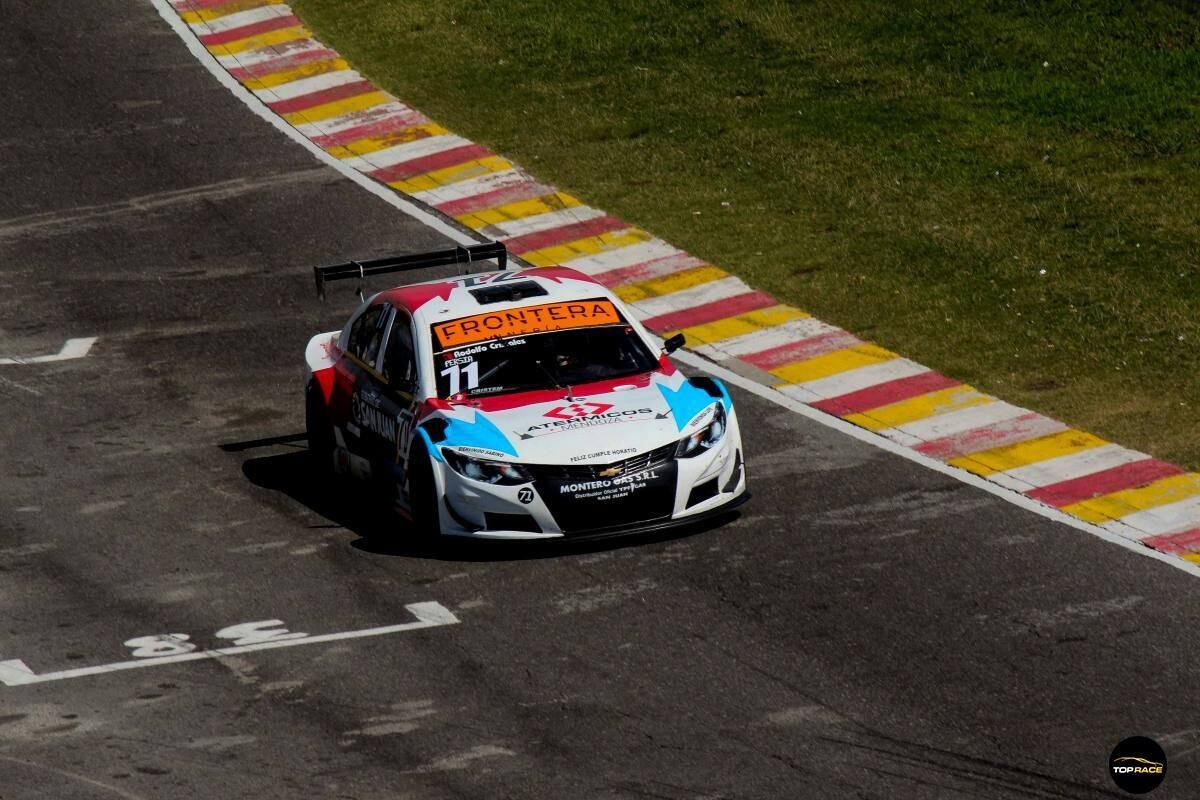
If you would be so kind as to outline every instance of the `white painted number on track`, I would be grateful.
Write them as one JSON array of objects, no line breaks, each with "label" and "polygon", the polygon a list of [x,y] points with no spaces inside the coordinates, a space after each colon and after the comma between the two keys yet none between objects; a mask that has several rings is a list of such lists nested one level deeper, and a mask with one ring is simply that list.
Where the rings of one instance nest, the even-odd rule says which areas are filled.
[{"label": "white painted number on track", "polygon": [[279,620],[252,622],[226,627],[217,632],[216,637],[234,641],[231,646],[201,650],[189,640],[188,634],[164,634],[134,638],[126,641],[125,646],[133,648],[133,660],[47,673],[36,673],[20,659],[0,660],[0,685],[16,686],[84,677],[112,672],[191,661],[214,659],[247,652],[378,636],[425,628],[456,624],[461,622],[454,614],[437,602],[430,601],[406,605],[406,609],[417,621],[386,626],[318,635],[289,632]]},{"label": "white painted number on track", "polygon": [[[292,640],[307,637],[306,633],[290,632],[284,627],[281,620],[267,620],[237,624],[222,629],[215,634],[215,638],[233,640],[234,647],[242,647],[269,642]],[[125,646],[133,649],[132,656],[139,658],[154,658],[191,652],[196,650],[197,646],[189,641],[190,635],[182,633],[173,633],[139,637],[125,641]]]},{"label": "white painted number on track", "polygon": [[256,622],[249,622],[224,628],[215,634],[217,638],[234,640],[234,646],[243,646],[265,642],[290,640],[307,637],[307,633],[290,632],[285,628],[280,627],[283,623],[279,620],[267,620]]},{"label": "white painted number on track", "polygon": [[196,650],[197,646],[187,641],[191,637],[187,634],[177,633],[132,638],[126,641],[124,646],[133,648],[132,656],[139,658],[152,658],[171,655],[176,655]]}]

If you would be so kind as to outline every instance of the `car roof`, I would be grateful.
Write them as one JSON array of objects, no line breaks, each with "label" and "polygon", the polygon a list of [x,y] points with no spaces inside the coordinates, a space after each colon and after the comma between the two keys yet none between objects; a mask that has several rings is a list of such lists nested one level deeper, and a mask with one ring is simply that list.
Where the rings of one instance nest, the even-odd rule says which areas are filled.
[{"label": "car roof", "polygon": [[396,287],[380,293],[377,298],[407,310],[418,325],[422,325],[489,311],[497,311],[555,302],[595,298],[616,299],[608,289],[591,277],[574,269],[556,266],[471,274]]}]

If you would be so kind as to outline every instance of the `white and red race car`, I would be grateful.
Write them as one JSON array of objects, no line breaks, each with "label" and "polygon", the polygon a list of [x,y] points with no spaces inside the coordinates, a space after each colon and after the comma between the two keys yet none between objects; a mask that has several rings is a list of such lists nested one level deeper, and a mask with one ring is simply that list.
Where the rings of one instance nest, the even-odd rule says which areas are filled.
[{"label": "white and red race car", "polygon": [[369,296],[342,329],[313,336],[306,349],[306,422],[311,451],[334,470],[376,483],[420,532],[493,539],[582,538],[659,529],[727,511],[748,499],[738,423],[729,393],[718,379],[685,377],[666,356],[684,343],[680,334],[660,345],[609,290],[583,273],[559,266],[507,271],[503,245],[487,245],[316,268],[318,291],[323,295],[325,282],[430,266],[497,258],[501,270],[397,287]]}]

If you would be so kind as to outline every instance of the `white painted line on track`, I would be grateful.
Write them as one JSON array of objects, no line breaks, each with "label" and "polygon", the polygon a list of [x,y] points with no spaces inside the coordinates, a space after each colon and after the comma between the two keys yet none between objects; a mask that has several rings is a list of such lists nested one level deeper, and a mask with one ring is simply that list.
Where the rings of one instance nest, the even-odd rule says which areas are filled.
[{"label": "white painted line on track", "polygon": [[78,359],[86,357],[94,344],[98,341],[98,337],[85,337],[68,339],[58,353],[46,355],[29,357],[6,357],[0,358],[0,365],[30,365]]},{"label": "white painted line on track", "polygon": [[215,78],[259,117],[266,121],[308,151],[315,157],[364,189],[400,211],[459,244],[476,244],[483,240],[467,234],[438,215],[422,208],[396,192],[346,165],[309,140],[266,106],[234,78],[201,43],[166,0],[150,0],[162,18],[177,34],[191,53]]},{"label": "white painted line on track", "polygon": [[924,455],[836,417],[814,409],[779,392],[717,365],[698,355],[682,350],[673,353],[672,357],[688,365],[706,372],[755,395],[865,443],[869,444],[994,495],[1018,507],[1048,519],[1085,532],[1137,554],[1158,561],[1194,576],[1200,577],[1200,565],[1189,562],[1172,555],[1152,549],[1112,531],[1083,521],[965,471]]},{"label": "white painted line on track", "polygon": [[6,755],[0,755],[0,760],[21,766],[51,773],[72,780],[101,791],[105,797],[109,795],[126,800],[145,800],[145,796],[128,792],[117,786],[103,782],[87,776],[49,764]]},{"label": "white painted line on track", "polygon": [[[1200,566],[1149,548],[1109,530],[1087,523],[1017,493],[991,483],[977,476],[904,447],[838,418],[812,408],[799,401],[719,366],[700,356],[680,350],[673,355],[680,361],[707,372],[747,391],[835,430],[992,494],[1012,504],[1043,517],[1085,532],[1138,554],[1200,577]],[[188,49],[213,76],[254,112],[311,153],[323,163],[337,170],[345,177],[404,213],[460,244],[472,244],[481,241],[447,222],[438,214],[425,210],[398,193],[351,168],[326,152],[266,107],[236,80],[199,41],[166,0],[149,0],[161,16],[183,41]],[[863,386],[849,388],[855,381],[832,376],[820,388],[827,392],[826,397],[839,395]],[[912,364],[911,370],[898,370],[894,378],[929,370],[899,357],[889,364],[891,369]],[[794,385],[789,387],[799,395],[817,395],[809,388]],[[313,48],[324,47],[318,43]]]},{"label": "white painted line on track", "polygon": [[252,644],[191,652],[159,657],[146,658],[40,674],[34,672],[20,659],[0,661],[0,682],[7,686],[16,686],[85,677],[114,672],[185,662],[219,658],[249,652],[379,636],[426,628],[455,624],[461,622],[454,614],[437,602],[432,601],[405,605],[406,609],[416,617],[418,621],[381,627],[318,635],[302,635],[298,638],[279,639]]}]

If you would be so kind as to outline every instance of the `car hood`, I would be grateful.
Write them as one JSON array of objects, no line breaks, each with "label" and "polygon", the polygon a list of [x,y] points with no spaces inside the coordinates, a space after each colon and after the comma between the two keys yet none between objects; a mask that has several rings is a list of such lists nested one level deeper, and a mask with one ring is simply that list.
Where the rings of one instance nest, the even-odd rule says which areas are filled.
[{"label": "car hood", "polygon": [[456,407],[448,416],[440,446],[451,447],[465,454],[537,464],[575,464],[608,463],[672,443],[706,423],[715,404],[724,398],[694,385],[678,374],[674,376],[655,376],[649,381],[615,387],[607,391],[583,393],[496,410]]}]

